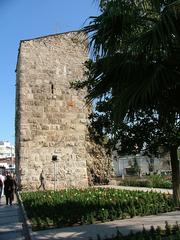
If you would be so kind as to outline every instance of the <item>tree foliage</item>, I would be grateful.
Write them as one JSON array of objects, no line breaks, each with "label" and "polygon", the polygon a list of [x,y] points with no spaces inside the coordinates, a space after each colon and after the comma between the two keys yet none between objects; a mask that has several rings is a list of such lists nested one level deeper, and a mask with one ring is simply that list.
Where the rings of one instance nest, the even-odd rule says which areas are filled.
[{"label": "tree foliage", "polygon": [[[151,118],[150,124],[147,125],[151,128],[153,122],[156,129],[167,134],[168,142],[180,145],[179,138],[180,88],[180,30],[179,26],[180,22],[180,1],[156,0],[141,0],[137,1],[125,0],[101,0],[100,3],[102,14],[97,17],[92,17],[89,25],[83,29],[90,34],[90,48],[93,54],[93,59],[86,63],[88,79],[80,83],[75,83],[75,87],[82,87],[86,86],[88,89],[87,101],[91,101],[96,99],[97,105],[96,109],[99,113],[99,120],[107,124],[107,120],[111,122],[111,126],[104,127],[109,133],[115,126],[115,132],[122,123],[129,124],[131,121],[130,128],[138,123],[142,125],[146,122]],[[140,115],[148,119],[141,121],[142,124],[138,121]]]},{"label": "tree foliage", "polygon": [[[109,147],[119,139],[121,140],[120,151],[128,153],[142,150],[156,154],[158,147],[162,146],[170,152],[171,156],[172,168],[175,176],[173,181],[177,183],[178,175],[179,164],[177,160],[177,149],[180,144],[180,38],[180,1],[170,0],[99,0],[101,12],[99,16],[90,18],[91,20],[88,26],[85,26],[83,30],[90,35],[90,41],[89,45],[92,56],[92,60],[86,63],[87,71],[87,79],[83,82],[74,84],[77,88],[86,86],[88,90],[87,101],[92,101],[96,98],[96,111],[92,116],[92,127],[94,135]],[[180,198],[180,185],[179,188],[179,200]]]}]

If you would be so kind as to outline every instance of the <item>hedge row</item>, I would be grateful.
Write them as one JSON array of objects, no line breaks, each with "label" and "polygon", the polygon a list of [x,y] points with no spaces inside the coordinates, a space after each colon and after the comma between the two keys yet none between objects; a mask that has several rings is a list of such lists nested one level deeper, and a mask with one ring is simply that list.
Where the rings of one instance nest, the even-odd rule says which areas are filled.
[{"label": "hedge row", "polygon": [[75,224],[90,224],[99,221],[103,222],[118,219],[131,218],[135,216],[140,216],[160,213],[174,210],[175,207],[171,196],[159,193],[121,190],[102,188],[88,188],[86,189],[71,189],[58,191],[24,192],[21,195],[28,217],[32,224],[32,228],[42,228],[68,226]]},{"label": "hedge row", "polygon": [[164,178],[163,176],[159,175],[153,175],[149,176],[145,176],[147,177],[143,179],[132,179],[128,178],[123,180],[120,184],[120,185],[129,186],[145,187],[154,188],[160,188],[171,189],[172,187],[172,183],[171,181]]}]

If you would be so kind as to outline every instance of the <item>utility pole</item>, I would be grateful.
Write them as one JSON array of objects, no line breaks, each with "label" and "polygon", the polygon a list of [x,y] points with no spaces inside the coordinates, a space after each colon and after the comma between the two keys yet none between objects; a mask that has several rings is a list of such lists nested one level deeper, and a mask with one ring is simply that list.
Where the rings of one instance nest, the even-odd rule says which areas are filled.
[{"label": "utility pole", "polygon": [[56,163],[58,160],[57,155],[52,155],[52,160],[54,164],[54,192],[56,189]]},{"label": "utility pole", "polygon": [[11,146],[11,166],[13,166],[13,162],[12,151],[12,144]]}]

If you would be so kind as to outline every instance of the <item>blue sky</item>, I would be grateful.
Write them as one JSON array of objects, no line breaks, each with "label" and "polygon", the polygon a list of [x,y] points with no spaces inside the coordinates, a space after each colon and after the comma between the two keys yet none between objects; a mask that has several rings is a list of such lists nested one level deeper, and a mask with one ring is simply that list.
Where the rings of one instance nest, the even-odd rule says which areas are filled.
[{"label": "blue sky", "polygon": [[0,0],[0,30],[1,34],[0,39],[0,109],[0,140],[7,140],[14,144],[15,138],[15,89],[16,77],[15,73],[17,56],[20,40],[33,38],[46,35],[81,29],[87,19],[91,16],[98,16],[98,0]]}]

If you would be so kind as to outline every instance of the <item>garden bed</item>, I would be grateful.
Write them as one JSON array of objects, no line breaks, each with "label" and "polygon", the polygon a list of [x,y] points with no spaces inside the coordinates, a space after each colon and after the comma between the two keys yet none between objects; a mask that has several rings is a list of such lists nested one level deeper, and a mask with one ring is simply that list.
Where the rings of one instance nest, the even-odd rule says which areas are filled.
[{"label": "garden bed", "polygon": [[171,195],[167,195],[159,193],[153,192],[130,191],[104,188],[89,188],[87,189],[72,189],[57,191],[25,192],[21,193],[21,197],[28,217],[32,225],[32,229],[35,230],[44,229],[52,227],[58,227],[71,226],[77,224],[89,224],[99,222],[111,221],[117,219],[131,218],[135,216],[141,216],[161,213],[174,210],[175,208]]}]

